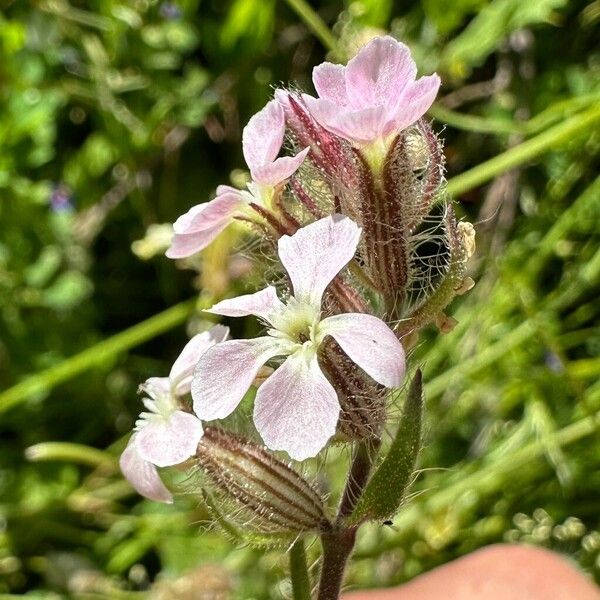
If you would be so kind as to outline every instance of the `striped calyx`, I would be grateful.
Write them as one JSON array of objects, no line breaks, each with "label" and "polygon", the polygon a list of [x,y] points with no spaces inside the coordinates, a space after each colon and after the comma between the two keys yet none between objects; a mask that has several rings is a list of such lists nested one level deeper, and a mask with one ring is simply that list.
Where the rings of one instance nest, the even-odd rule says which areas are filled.
[{"label": "striped calyx", "polygon": [[196,457],[202,470],[207,476],[215,491],[223,500],[232,502],[237,510],[227,512],[234,515],[237,527],[249,528],[258,533],[286,533],[295,534],[313,531],[327,531],[331,526],[325,512],[324,504],[320,496],[303,476],[262,447],[246,439],[215,427],[208,427],[198,446]]}]

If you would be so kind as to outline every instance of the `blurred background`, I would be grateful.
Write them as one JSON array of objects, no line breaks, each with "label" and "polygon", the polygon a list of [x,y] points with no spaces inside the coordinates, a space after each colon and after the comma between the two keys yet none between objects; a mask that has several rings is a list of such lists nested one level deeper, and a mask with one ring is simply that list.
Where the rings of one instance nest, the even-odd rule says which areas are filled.
[{"label": "blurred background", "polygon": [[[440,96],[429,115],[445,141],[449,188],[459,203],[459,214],[476,224],[478,249],[470,269],[477,286],[449,308],[458,323],[450,334],[427,330],[412,357],[426,369],[427,438],[413,497],[393,524],[365,527],[348,575],[354,587],[391,586],[489,543],[517,540],[554,549],[573,559],[590,577],[600,581],[600,187],[598,176],[600,104],[599,0],[422,0],[310,1],[320,20],[298,0],[26,0],[0,3],[0,439],[0,593],[37,597],[186,598],[266,599],[286,596],[287,585],[280,550],[240,548],[206,525],[207,514],[198,498],[187,494],[168,507],[141,500],[120,476],[116,460],[141,406],[135,388],[150,375],[165,375],[188,336],[204,326],[198,310],[208,299],[256,286],[243,259],[228,256],[237,241],[228,235],[196,260],[180,265],[163,257],[172,221],[192,205],[210,198],[217,183],[235,183],[244,178],[240,139],[242,127],[283,81],[312,91],[310,69],[327,57],[340,56],[379,32],[388,31],[411,46],[422,74],[437,71],[444,80]],[[332,452],[324,469],[337,486],[344,472],[346,456]]]}]

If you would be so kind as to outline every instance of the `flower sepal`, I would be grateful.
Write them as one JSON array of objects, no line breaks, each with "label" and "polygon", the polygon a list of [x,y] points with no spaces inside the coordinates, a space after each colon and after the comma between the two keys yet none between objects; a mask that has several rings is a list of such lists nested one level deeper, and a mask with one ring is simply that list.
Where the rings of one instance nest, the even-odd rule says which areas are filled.
[{"label": "flower sepal", "polygon": [[[206,476],[205,498],[208,506],[219,525],[234,537],[239,537],[250,543],[261,544],[269,543],[266,537],[274,541],[290,541],[300,533],[328,531],[331,527],[322,498],[303,476],[264,448],[244,438],[216,427],[207,427],[197,450],[196,458],[199,468]],[[219,507],[224,506],[224,510],[216,508],[216,503],[210,498],[217,498]]]}]

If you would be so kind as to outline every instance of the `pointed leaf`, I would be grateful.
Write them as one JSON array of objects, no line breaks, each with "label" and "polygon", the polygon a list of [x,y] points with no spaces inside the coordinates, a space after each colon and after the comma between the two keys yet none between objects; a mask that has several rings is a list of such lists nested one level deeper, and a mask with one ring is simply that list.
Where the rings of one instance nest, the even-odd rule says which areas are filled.
[{"label": "pointed leaf", "polygon": [[383,520],[393,515],[399,507],[405,495],[412,478],[421,444],[422,417],[423,413],[422,380],[421,370],[417,370],[410,387],[396,436],[385,458],[371,478],[364,491],[350,519],[353,524],[369,519],[376,520]]}]

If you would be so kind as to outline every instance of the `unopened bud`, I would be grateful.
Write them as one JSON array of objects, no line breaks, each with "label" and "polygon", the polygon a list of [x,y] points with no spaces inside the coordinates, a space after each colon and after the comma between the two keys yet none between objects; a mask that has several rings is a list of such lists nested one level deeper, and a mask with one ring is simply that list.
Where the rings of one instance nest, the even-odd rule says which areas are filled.
[{"label": "unopened bud", "polygon": [[250,441],[215,427],[207,427],[197,450],[197,458],[200,466],[209,478],[215,489],[226,500],[233,501],[232,517],[239,525],[259,533],[295,533],[327,530],[330,526],[321,497],[301,475],[278,459],[265,449]]}]

